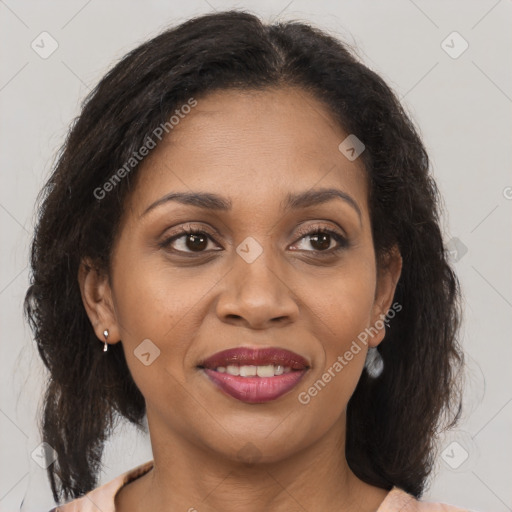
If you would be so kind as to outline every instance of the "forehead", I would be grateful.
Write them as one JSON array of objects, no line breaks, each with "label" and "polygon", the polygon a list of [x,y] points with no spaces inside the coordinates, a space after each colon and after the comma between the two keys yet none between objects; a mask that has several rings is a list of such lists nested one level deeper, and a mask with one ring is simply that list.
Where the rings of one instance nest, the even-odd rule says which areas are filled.
[{"label": "forehead", "polygon": [[148,203],[171,191],[208,191],[232,198],[234,206],[255,205],[282,200],[283,195],[317,187],[325,188],[335,186],[355,197],[363,210],[366,206],[366,174],[361,160],[349,161],[337,146],[348,136],[324,104],[304,90],[288,87],[255,91],[221,90],[196,99],[197,105],[186,114],[181,115],[179,121],[162,141],[143,161],[132,205],[140,214]]}]

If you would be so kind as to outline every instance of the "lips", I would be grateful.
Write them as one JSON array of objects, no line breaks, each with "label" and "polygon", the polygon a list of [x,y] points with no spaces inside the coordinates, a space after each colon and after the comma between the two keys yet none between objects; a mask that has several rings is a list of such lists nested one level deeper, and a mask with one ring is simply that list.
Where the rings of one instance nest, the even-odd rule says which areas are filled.
[{"label": "lips", "polygon": [[202,362],[197,366],[206,374],[210,381],[227,394],[236,399],[250,403],[261,403],[276,399],[289,391],[296,386],[309,368],[309,363],[305,358],[293,352],[284,349],[272,348],[253,349],[245,347],[220,351]]}]

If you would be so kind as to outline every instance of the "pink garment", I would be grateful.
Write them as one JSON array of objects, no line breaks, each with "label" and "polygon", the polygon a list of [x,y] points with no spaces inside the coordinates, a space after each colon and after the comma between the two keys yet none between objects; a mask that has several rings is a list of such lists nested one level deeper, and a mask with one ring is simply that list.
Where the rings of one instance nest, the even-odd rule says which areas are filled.
[{"label": "pink garment", "polygon": [[[153,466],[153,461],[149,461],[120,475],[109,482],[91,491],[85,495],[72,501],[51,510],[50,512],[115,512],[115,497],[118,491],[125,485],[151,470]],[[470,511],[447,504],[428,502],[423,502],[416,500],[416,498],[397,487],[393,487],[379,507],[376,512],[468,512]]]}]

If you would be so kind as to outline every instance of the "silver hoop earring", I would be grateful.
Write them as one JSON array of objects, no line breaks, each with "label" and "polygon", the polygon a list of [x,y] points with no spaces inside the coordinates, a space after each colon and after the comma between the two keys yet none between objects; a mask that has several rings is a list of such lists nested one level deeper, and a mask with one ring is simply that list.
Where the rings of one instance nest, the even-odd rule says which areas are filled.
[{"label": "silver hoop earring", "polygon": [[103,332],[103,334],[105,338],[105,342],[103,350],[105,352],[107,352],[108,346],[107,342],[109,334],[109,332],[106,328]]}]

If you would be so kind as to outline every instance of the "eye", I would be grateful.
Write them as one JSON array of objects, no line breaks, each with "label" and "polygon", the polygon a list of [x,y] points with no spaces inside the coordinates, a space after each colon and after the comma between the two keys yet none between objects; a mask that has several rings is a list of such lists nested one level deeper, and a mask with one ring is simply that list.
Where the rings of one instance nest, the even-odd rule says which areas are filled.
[{"label": "eye", "polygon": [[[349,246],[348,240],[341,233],[324,227],[309,227],[298,234],[303,235],[295,246],[299,250],[304,250],[316,253],[321,256],[330,255],[339,251],[345,249]],[[307,249],[308,244],[313,247],[313,251]]]},{"label": "eye", "polygon": [[215,242],[210,234],[209,235],[206,231],[187,226],[182,228],[179,232],[163,240],[159,245],[163,248],[171,248],[172,252],[185,253],[197,253],[206,252],[209,242]]},{"label": "eye", "polygon": [[[300,231],[299,229],[300,240],[292,248],[292,250],[302,250],[315,253],[319,256],[328,256],[347,248],[349,244],[348,240],[340,233],[334,230],[321,226],[309,227]],[[164,239],[159,245],[162,248],[171,250],[172,252],[184,254],[197,254],[209,252],[208,249],[216,251],[223,249],[215,242],[212,235],[203,229],[186,226],[181,228],[178,232]],[[218,247],[215,249],[210,247],[210,242]],[[307,248],[308,243],[313,250]]]}]

